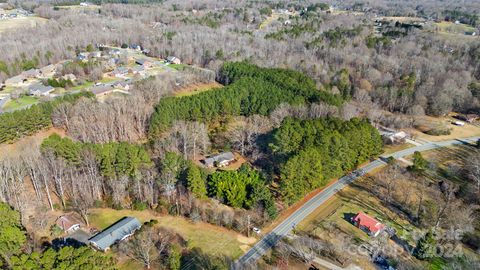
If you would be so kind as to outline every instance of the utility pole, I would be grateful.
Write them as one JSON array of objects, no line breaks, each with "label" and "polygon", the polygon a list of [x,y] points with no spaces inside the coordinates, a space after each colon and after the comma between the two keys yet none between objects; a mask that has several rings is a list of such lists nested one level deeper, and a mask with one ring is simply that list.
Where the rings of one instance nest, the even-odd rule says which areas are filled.
[{"label": "utility pole", "polygon": [[247,215],[247,237],[250,237],[250,215]]}]

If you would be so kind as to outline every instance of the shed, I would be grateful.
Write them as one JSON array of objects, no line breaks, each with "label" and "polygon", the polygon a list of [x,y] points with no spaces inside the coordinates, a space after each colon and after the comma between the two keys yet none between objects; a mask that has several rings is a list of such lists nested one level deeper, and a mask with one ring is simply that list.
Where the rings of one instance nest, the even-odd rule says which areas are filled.
[{"label": "shed", "polygon": [[117,243],[126,239],[134,234],[142,226],[138,219],[133,217],[124,217],[96,235],[89,239],[90,244],[97,249],[103,251],[109,250],[111,246]]}]

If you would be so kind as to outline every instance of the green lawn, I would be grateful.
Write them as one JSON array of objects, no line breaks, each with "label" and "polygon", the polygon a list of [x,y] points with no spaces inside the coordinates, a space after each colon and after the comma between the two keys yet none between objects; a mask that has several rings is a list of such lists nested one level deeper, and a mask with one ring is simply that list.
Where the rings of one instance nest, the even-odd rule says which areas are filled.
[{"label": "green lawn", "polygon": [[15,110],[16,110],[28,105],[31,105],[39,103],[39,102],[38,98],[29,96],[24,96],[20,98],[15,100],[13,100],[13,99],[8,102],[7,103],[3,108],[4,111]]},{"label": "green lawn", "polygon": [[222,254],[236,259],[244,253],[239,246],[246,244],[241,242],[243,238],[237,233],[218,226],[211,225],[206,223],[193,223],[181,217],[167,216],[157,216],[154,212],[150,211],[117,210],[105,208],[91,210],[90,219],[90,224],[100,230],[104,229],[118,220],[125,216],[132,216],[137,218],[142,222],[148,221],[152,219],[158,220],[158,225],[169,229],[181,235],[187,242],[189,248],[197,247],[209,254]]},{"label": "green lawn", "polygon": [[11,86],[5,86],[3,90],[0,92],[5,93],[10,93],[14,91],[15,89],[15,87]]},{"label": "green lawn", "polygon": [[82,90],[87,88],[93,86],[94,83],[92,82],[87,81],[87,82],[83,83],[85,84],[78,85],[74,87],[69,88],[69,90],[75,91],[78,90]]},{"label": "green lawn", "polygon": [[180,71],[184,69],[187,65],[183,64],[169,64],[171,65],[167,65],[172,68]]}]

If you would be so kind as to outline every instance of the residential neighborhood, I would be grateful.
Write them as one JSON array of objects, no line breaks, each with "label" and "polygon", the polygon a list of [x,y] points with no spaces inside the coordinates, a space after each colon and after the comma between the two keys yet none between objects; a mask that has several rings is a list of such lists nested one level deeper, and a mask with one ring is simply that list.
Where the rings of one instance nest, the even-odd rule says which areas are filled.
[{"label": "residential neighborhood", "polygon": [[[167,60],[153,58],[146,55],[146,50],[135,44],[125,49],[101,45],[97,45],[98,50],[87,52],[79,52],[75,60],[65,60],[59,63],[49,65],[39,68],[34,68],[27,70],[16,76],[6,79],[4,84],[0,85],[0,93],[3,97],[3,101],[0,105],[0,113],[25,108],[40,102],[44,99],[53,98],[82,91],[89,91],[99,98],[114,93],[129,94],[129,90],[135,82],[163,72],[176,72],[176,69],[167,67],[170,64],[178,65],[182,63],[179,58],[172,56],[167,57]],[[89,63],[100,63],[103,67],[103,75],[101,79],[96,81],[79,77],[71,73],[64,72],[66,66],[76,62],[88,64]],[[62,81],[64,85],[57,83]]]}]

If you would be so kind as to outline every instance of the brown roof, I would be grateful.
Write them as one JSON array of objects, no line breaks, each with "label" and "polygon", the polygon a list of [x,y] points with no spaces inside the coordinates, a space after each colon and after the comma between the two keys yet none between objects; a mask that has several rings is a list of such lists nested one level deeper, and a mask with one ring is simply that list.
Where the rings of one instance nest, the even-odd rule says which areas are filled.
[{"label": "brown roof", "polygon": [[60,227],[61,229],[65,231],[77,224],[81,224],[81,222],[74,216],[70,214],[71,215],[63,215],[59,217],[56,221],[56,225]]}]

